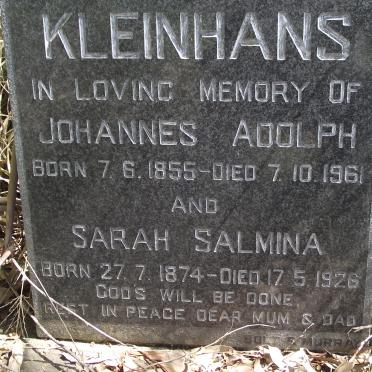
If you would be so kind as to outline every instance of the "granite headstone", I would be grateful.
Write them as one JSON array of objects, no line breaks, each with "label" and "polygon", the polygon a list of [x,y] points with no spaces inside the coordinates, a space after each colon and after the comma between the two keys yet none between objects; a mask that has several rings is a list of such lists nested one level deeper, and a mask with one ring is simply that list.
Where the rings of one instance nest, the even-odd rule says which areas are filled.
[{"label": "granite headstone", "polygon": [[[233,1],[211,0],[63,0],[2,0],[2,9],[28,251],[36,285],[42,283],[49,296],[112,336],[125,342],[182,345],[207,344],[228,332],[242,327],[222,342],[245,348],[264,343],[314,349],[343,350],[354,348],[363,336],[348,330],[371,323],[371,272],[372,44],[371,1],[323,0],[239,0]],[[34,290],[35,311],[40,322],[54,337],[98,341],[104,337],[38,292]]]}]

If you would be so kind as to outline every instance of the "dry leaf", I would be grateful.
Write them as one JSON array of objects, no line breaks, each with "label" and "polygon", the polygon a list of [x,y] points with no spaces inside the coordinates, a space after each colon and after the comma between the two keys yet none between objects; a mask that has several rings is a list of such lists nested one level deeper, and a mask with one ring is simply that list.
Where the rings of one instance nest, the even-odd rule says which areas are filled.
[{"label": "dry leaf", "polygon": [[118,360],[113,360],[109,358],[105,357],[90,357],[92,358],[84,359],[84,364],[99,364],[104,363],[107,365],[114,363],[114,366],[116,366],[120,363],[119,362]]},{"label": "dry leaf", "polygon": [[348,360],[346,356],[339,355],[337,354],[331,353],[331,355],[335,361],[339,362],[337,363],[342,363]]},{"label": "dry leaf", "polygon": [[347,361],[344,362],[336,368],[335,372],[349,372],[353,370],[354,364],[354,363]]},{"label": "dry leaf", "polygon": [[286,364],[284,361],[284,357],[281,351],[277,347],[273,347],[269,346],[268,349],[270,357],[272,361],[275,365],[281,369],[286,369]]},{"label": "dry leaf", "polygon": [[143,351],[142,353],[145,357],[147,359],[153,362],[153,364],[158,363],[168,371],[173,372],[179,372],[184,371],[186,367],[185,363],[185,359],[186,353],[178,350],[173,351],[155,350],[150,351]]},{"label": "dry leaf", "polygon": [[139,367],[135,361],[130,355],[126,355],[124,361],[123,360],[124,371],[135,369],[137,369]]},{"label": "dry leaf", "polygon": [[102,363],[100,364],[99,364],[95,366],[94,367],[94,371],[97,372],[110,372],[110,371],[107,367],[106,369],[106,365]]},{"label": "dry leaf", "polygon": [[371,348],[369,348],[359,353],[355,358],[355,364],[364,364],[368,363],[372,365]]},{"label": "dry leaf", "polygon": [[115,368],[122,363],[117,360],[113,359],[106,359],[103,363],[106,367]]},{"label": "dry leaf", "polygon": [[228,369],[228,371],[235,372],[252,372],[254,371],[253,367],[249,365],[240,364],[236,364],[233,366],[231,366],[231,370]]},{"label": "dry leaf", "polygon": [[75,364],[78,362],[77,358],[76,358],[72,355],[66,352],[62,352],[64,353],[61,353],[61,358],[66,360],[70,363]]},{"label": "dry leaf", "polygon": [[215,353],[205,353],[201,354],[197,354],[193,359],[193,362],[199,366],[205,368],[203,369],[208,369],[208,368],[213,362],[215,358]]},{"label": "dry leaf", "polygon": [[232,354],[236,352],[232,347],[224,345],[213,345],[211,346],[204,347],[199,350],[203,353],[230,353]]},{"label": "dry leaf", "polygon": [[316,372],[316,371],[312,366],[309,359],[303,348],[299,350],[291,353],[285,356],[283,360],[286,365],[293,368],[300,366],[307,372]]},{"label": "dry leaf", "polygon": [[256,359],[255,363],[254,364],[254,372],[265,372],[261,365],[260,359]]},{"label": "dry leaf", "polygon": [[313,352],[307,349],[306,348],[306,352],[312,357],[321,358],[327,355],[327,353],[325,352]]},{"label": "dry leaf", "polygon": [[248,358],[243,355],[240,355],[237,351],[236,354],[233,355],[228,357],[228,365],[232,365],[237,366],[241,365],[251,367],[252,371],[253,370],[254,360]]},{"label": "dry leaf", "polygon": [[329,363],[328,361],[324,361],[323,363],[330,369],[333,371],[336,367],[336,365],[334,364]]}]

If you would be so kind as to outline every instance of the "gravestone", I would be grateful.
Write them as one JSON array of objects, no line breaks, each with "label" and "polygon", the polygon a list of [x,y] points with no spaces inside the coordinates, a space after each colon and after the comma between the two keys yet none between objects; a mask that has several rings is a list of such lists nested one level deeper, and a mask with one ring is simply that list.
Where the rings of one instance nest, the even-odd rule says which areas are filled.
[{"label": "gravestone", "polygon": [[[336,350],[353,349],[364,336],[348,330],[371,323],[371,251],[372,63],[372,26],[367,15],[372,11],[370,1],[349,2],[345,0],[291,1],[153,0],[149,1],[11,0],[2,2],[2,8],[28,252],[35,274],[32,278],[40,288],[42,283],[49,296],[110,335],[125,342],[182,345],[203,345],[241,327],[222,342],[247,349],[263,342],[281,346]],[[54,337],[98,341],[106,338],[34,290],[35,311],[41,323]]]}]

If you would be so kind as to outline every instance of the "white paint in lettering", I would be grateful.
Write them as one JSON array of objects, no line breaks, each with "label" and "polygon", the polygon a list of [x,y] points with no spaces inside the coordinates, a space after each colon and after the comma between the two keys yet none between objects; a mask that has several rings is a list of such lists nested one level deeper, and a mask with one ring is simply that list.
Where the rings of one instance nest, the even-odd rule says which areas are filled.
[{"label": "white paint in lettering", "polygon": [[[73,127],[72,129],[73,124],[72,121],[68,120],[60,120],[55,123],[54,119],[50,117],[50,138],[46,139],[43,134],[44,133],[40,132],[39,137],[40,142],[44,144],[51,144],[55,142],[57,137],[60,143],[65,144],[72,143],[73,141]],[[68,134],[65,138],[64,136],[64,132]],[[55,131],[55,127],[57,127],[57,134]]]},{"label": "white paint in lettering", "polygon": [[[317,126],[317,131],[315,135],[317,138],[317,143],[306,143],[304,138],[305,134],[302,123],[293,123],[289,122],[277,123],[258,123],[252,126],[242,119],[239,124],[233,140],[232,145],[234,147],[244,143],[250,147],[267,148],[277,147],[282,148],[289,148],[293,147],[302,148],[321,148],[325,146],[325,139],[332,139],[339,149],[345,147],[353,149],[356,147],[357,128],[355,123],[351,124],[351,130],[346,130],[344,124],[326,123],[319,123]],[[310,138],[309,134],[307,137]]]},{"label": "white paint in lettering", "polygon": [[45,261],[41,261],[41,269],[43,277],[66,278],[76,278],[83,279],[85,278],[90,279],[92,270],[90,264],[82,264],[68,263]]},{"label": "white paint in lettering", "polygon": [[269,82],[265,81],[258,81],[255,85],[255,98],[257,102],[268,102],[269,96]]},{"label": "white paint in lettering", "polygon": [[309,86],[309,82],[302,83],[302,85],[292,81],[288,82],[284,81],[256,81],[246,81],[218,80],[213,78],[208,81],[200,79],[199,84],[199,98],[201,102],[209,101],[212,102],[252,102],[254,101],[262,103],[266,103],[270,102],[275,103],[286,103],[290,102],[297,103],[301,103],[303,99],[303,91]]},{"label": "white paint in lettering", "polygon": [[87,24],[85,15],[83,13],[79,13],[78,17],[79,31],[81,54],[81,59],[107,59],[108,57],[107,53],[91,52],[88,51],[87,42]]},{"label": "white paint in lettering", "polygon": [[325,326],[343,326],[352,327],[356,326],[357,323],[355,315],[343,314],[333,314],[329,313],[327,314],[323,314],[322,317],[322,325]]},{"label": "white paint in lettering", "polygon": [[[158,59],[164,59],[168,56],[165,50],[165,34],[167,35],[179,58],[185,60],[190,58],[188,45],[194,39],[194,59],[199,60],[204,58],[207,43],[211,44],[204,39],[214,39],[216,44],[215,59],[220,60],[225,59],[225,14],[221,12],[212,13],[207,16],[197,13],[193,13],[193,32],[190,32],[188,13],[180,12],[179,31],[179,38],[176,34],[168,19],[164,13],[142,13],[142,23],[139,23],[140,16],[138,12],[124,12],[122,13],[111,13],[109,21],[111,56],[106,52],[92,52],[88,50],[87,24],[89,23],[84,13],[78,13],[77,31],[73,31],[79,34],[80,48],[80,58],[102,60],[111,57],[116,60],[144,58],[148,60],[153,58],[151,30],[155,27],[151,24],[155,18],[156,38],[156,55]],[[295,22],[284,12],[279,12],[276,21],[277,34],[276,57],[279,61],[287,59],[287,34],[290,37],[302,60],[311,60],[311,50],[312,33],[311,26],[311,14],[305,12],[302,16],[303,25],[302,34],[295,29]],[[342,22],[342,26],[347,27],[351,25],[351,15],[336,12],[320,13],[317,22],[317,30],[327,37],[335,44],[342,48],[339,52],[328,52],[326,47],[316,45],[316,57],[320,60],[336,60],[343,61],[350,55],[351,45],[349,40],[341,34],[330,27],[329,22]],[[259,47],[264,60],[269,60],[274,57],[255,13],[247,12],[244,17],[231,51],[228,55],[228,59],[238,59],[242,47]],[[42,18],[43,23],[45,54],[47,59],[53,59],[52,46],[53,41],[59,38],[69,59],[77,59],[63,27],[71,20],[73,13],[64,13],[54,26],[51,26],[49,15],[43,14]],[[120,21],[136,24],[142,34],[141,50],[129,51],[121,49],[121,41],[132,40],[138,45],[134,31],[119,29]],[[206,29],[205,24],[210,24],[212,20],[216,25],[211,29]],[[250,29],[254,35],[248,37]],[[92,32],[97,30],[91,25]],[[207,23],[205,17],[211,18]],[[208,58],[214,58],[209,53]]]},{"label": "white paint in lettering", "polygon": [[108,81],[106,80],[97,80],[99,81],[94,81],[93,86],[93,92],[94,98],[98,101],[108,101],[109,91]]},{"label": "white paint in lettering", "polygon": [[132,31],[127,31],[119,30],[119,20],[125,20],[123,21],[134,20],[138,20],[138,12],[128,12],[124,13],[111,13],[110,16],[111,43],[112,49],[112,59],[139,59],[139,55],[140,55],[138,51],[120,51],[120,40],[132,40],[134,35]]},{"label": "white paint in lettering", "polygon": [[237,102],[244,101],[252,102],[252,90],[253,82],[251,81],[247,81],[243,91],[243,85],[242,87],[243,82],[241,81],[237,81],[235,85],[235,94],[236,100]]},{"label": "white paint in lettering", "polygon": [[310,313],[304,313],[303,315],[302,313],[302,318],[301,322],[304,326],[308,326],[314,323],[313,321],[312,314]]},{"label": "white paint in lettering", "polygon": [[[351,103],[351,99],[352,93],[357,93],[360,87],[361,87],[361,83],[359,82],[346,82],[342,80],[332,80],[330,83],[329,97],[329,101],[335,104],[345,103]],[[345,90],[346,92],[346,101],[345,98]],[[337,95],[336,91],[337,93],[338,91],[338,97]],[[346,85],[346,90],[345,88]]]},{"label": "white paint in lettering", "polygon": [[73,235],[78,238],[78,241],[74,240],[73,246],[75,247],[73,248],[86,248],[87,246],[87,240],[85,236],[84,237],[84,233],[86,233],[87,227],[84,225],[73,225],[72,227],[72,231]]},{"label": "white paint in lettering", "polygon": [[297,83],[291,81],[291,83],[293,86],[297,91],[297,102],[300,103],[302,102],[302,98],[303,92],[309,85],[309,82],[305,82],[302,86],[298,86]]},{"label": "white paint in lettering", "polygon": [[78,79],[74,79],[75,88],[76,100],[79,101],[87,101],[92,100],[92,97],[90,96],[85,96],[80,93],[80,88]]},{"label": "white paint in lettering", "polygon": [[318,30],[327,36],[337,44],[341,47],[341,52],[327,52],[326,47],[317,47],[317,55],[318,59],[323,60],[337,60],[344,61],[349,57],[350,53],[351,45],[349,40],[329,26],[328,21],[342,21],[342,26],[351,26],[351,18],[348,14],[322,13],[318,18]]},{"label": "white paint in lettering", "polygon": [[144,55],[145,59],[152,59],[152,51],[151,32],[151,28],[150,24],[151,18],[151,14],[149,13],[144,13],[143,16],[143,21],[144,39],[143,37],[144,43]]},{"label": "white paint in lettering", "polygon": [[282,81],[275,82],[272,87],[272,96],[271,101],[275,103],[276,101],[277,103],[277,96],[281,96],[282,97],[284,102],[287,103],[289,102],[287,95],[288,86],[286,82]]},{"label": "white paint in lettering", "polygon": [[289,325],[290,323],[290,313],[286,312],[287,313],[265,311],[259,312],[254,311],[253,313],[252,320],[253,323],[265,324],[274,325]]},{"label": "white paint in lettering", "polygon": [[186,201],[181,196],[177,196],[175,200],[171,209],[172,213],[179,212],[186,214],[203,214],[201,213],[210,214],[215,214],[219,211],[218,203],[217,199],[207,197],[205,198],[199,198],[197,199],[193,197],[188,197]]},{"label": "white paint in lettering", "polygon": [[304,138],[305,136],[303,127],[303,123],[299,122],[300,123],[297,123],[296,143],[296,147],[301,148],[315,148],[316,145],[313,143],[309,141],[310,142],[306,143]]},{"label": "white paint in lettering", "polygon": [[180,41],[177,40],[177,37],[170,24],[168,20],[163,13],[156,13],[156,22],[157,54],[157,59],[165,59],[164,32],[168,35],[171,42],[178,54],[181,59],[189,59],[188,52],[188,14],[180,12]]},{"label": "white paint in lettering", "polygon": [[225,58],[225,27],[224,14],[220,12],[217,12],[215,18],[216,30],[204,30],[202,27],[202,15],[198,13],[194,13],[194,39],[195,55],[195,59],[198,60],[203,59],[203,55],[202,40],[208,38],[216,39],[216,59],[221,60]]},{"label": "white paint in lettering", "polygon": [[101,307],[101,316],[107,318],[113,317],[117,318],[118,317],[117,312],[117,306],[115,305],[106,304],[102,304]]},{"label": "white paint in lettering", "polygon": [[42,101],[45,97],[51,101],[55,100],[54,99],[54,92],[52,84],[50,80],[46,83],[40,80],[34,79],[32,79],[32,83],[33,99]]},{"label": "white paint in lettering", "polygon": [[177,320],[175,321],[185,320],[186,313],[184,308],[173,308],[169,307],[159,308],[143,306],[126,306],[126,317],[130,319],[134,318],[145,319],[153,319],[160,320],[158,319],[169,320]]},{"label": "white paint in lettering", "polygon": [[216,100],[216,79],[212,79],[210,82],[209,86],[207,89],[205,82],[202,80],[200,80],[200,101],[203,102],[206,100],[215,102]]},{"label": "white paint in lettering", "polygon": [[163,288],[159,289],[161,298],[163,302],[168,302],[195,303],[202,303],[203,301],[198,294],[196,290],[191,290],[191,292],[188,292],[184,289],[172,289],[168,288],[162,289]]},{"label": "white paint in lettering", "polygon": [[217,163],[213,163],[212,174],[214,180],[219,181],[223,181],[228,180],[240,182],[245,181],[251,182],[256,180],[256,173],[257,169],[255,165],[243,164],[231,164]]},{"label": "white paint in lettering", "polygon": [[213,291],[212,294],[213,303],[222,304],[231,304],[235,302],[235,298],[236,296],[234,291]]},{"label": "white paint in lettering", "polygon": [[[143,120],[131,120],[129,124],[119,119],[115,126],[103,119],[96,127],[92,125],[90,120],[81,121],[77,120],[73,121],[64,119],[56,121],[51,117],[47,135],[40,131],[39,138],[40,142],[44,144],[52,144],[58,142],[63,144],[82,143],[92,143],[99,144],[105,141],[114,144],[125,144],[127,138],[132,145],[143,145],[147,143],[152,145],[169,146],[174,146],[179,144],[183,146],[195,146],[198,140],[195,134],[197,127],[195,122],[191,121],[174,122],[166,120],[153,120],[149,123]],[[93,129],[97,131],[93,134]]]},{"label": "white paint in lettering", "polygon": [[252,292],[247,292],[246,297],[246,301],[247,305],[258,306],[256,305],[265,306],[277,306],[275,305],[291,307],[294,306],[293,299],[293,294],[289,293],[272,293],[264,292],[260,293]]},{"label": "white paint in lettering", "polygon": [[[289,233],[279,233],[269,232],[266,236],[266,240],[261,232],[256,232],[256,254],[262,253],[277,254],[288,255],[288,248],[291,248],[292,252],[296,255],[307,255],[311,252],[313,252],[309,250],[315,250],[318,255],[323,255],[324,253],[320,245],[317,235],[313,233],[301,243],[301,237],[300,233],[295,233],[295,243],[293,243],[293,238],[290,237]],[[274,238],[276,234],[280,234],[280,241],[281,243],[280,246]]]},{"label": "white paint in lettering", "polygon": [[297,255],[309,255],[314,253],[320,255],[324,254],[317,236],[315,233],[310,233],[310,236],[299,233],[292,234],[292,238],[287,232],[270,232],[266,234],[258,231],[255,234],[255,241],[250,243],[244,240],[244,234],[240,231],[232,232],[220,231],[214,232],[210,229],[204,228],[196,228],[194,231],[194,238],[198,241],[195,245],[195,252],[214,253],[228,252],[232,254],[254,254],[287,255],[290,247],[290,253]]},{"label": "white paint in lettering", "polygon": [[258,148],[262,147],[269,148],[273,146],[273,128],[274,128],[272,123],[259,123],[257,126],[257,141],[256,143]]},{"label": "white paint in lettering", "polygon": [[120,101],[123,99],[125,91],[126,91],[128,84],[128,82],[130,81],[126,80],[122,83],[121,89],[117,86],[117,82],[115,80],[111,80],[111,83],[113,87],[115,94],[119,101]]},{"label": "white paint in lettering", "polygon": [[76,177],[74,178],[80,177],[87,178],[87,166],[85,162],[72,161],[59,161],[49,160],[47,161],[39,159],[33,159],[32,162],[33,176],[38,177]]},{"label": "white paint in lettering", "polygon": [[150,101],[154,102],[154,97],[155,93],[153,81],[150,81],[150,87],[145,83],[142,81],[138,81],[138,100],[140,101],[144,101],[146,96]]},{"label": "white paint in lettering", "polygon": [[100,125],[98,133],[96,138],[95,143],[98,144],[100,143],[102,138],[104,138],[109,139],[112,144],[116,144],[116,142],[115,138],[112,133],[111,128],[109,125],[109,123],[104,120],[102,120]]},{"label": "white paint in lettering", "polygon": [[242,315],[240,311],[238,310],[234,310],[230,312],[226,311],[227,310],[207,309],[197,309],[196,312],[196,320],[200,322],[227,322],[232,325],[236,324],[241,322]]},{"label": "white paint in lettering", "polygon": [[173,95],[173,89],[172,91],[173,86],[173,82],[169,80],[159,80],[158,83],[158,92],[157,96],[159,101],[169,102],[169,101],[173,100],[174,96]]},{"label": "white paint in lettering", "polygon": [[[345,85],[343,81],[339,80],[332,80],[330,83],[329,100],[330,102],[335,103],[343,103],[345,94]],[[336,94],[336,91],[339,91],[339,95],[337,98]],[[336,89],[334,88],[337,87]]]},{"label": "white paint in lettering", "polygon": [[250,147],[254,147],[254,145],[252,142],[251,136],[250,133],[249,128],[245,120],[241,120],[233,141],[233,145],[234,147],[238,145],[238,141],[244,140],[242,141],[248,141],[248,143]]},{"label": "white paint in lettering", "polygon": [[[229,59],[237,59],[242,46],[255,47],[259,47],[263,56],[265,60],[270,60],[272,59],[268,45],[265,39],[259,23],[254,13],[246,13],[242,24],[240,29],[231,54]],[[251,27],[254,33],[255,38],[246,39],[248,38],[246,36],[248,27]]]},{"label": "white paint in lettering", "polygon": [[116,300],[120,299],[125,300],[133,300],[142,301],[146,300],[146,289],[141,287],[137,287],[121,286],[98,283],[96,286],[96,294],[97,298],[102,299],[109,299]]},{"label": "white paint in lettering", "polygon": [[304,60],[311,60],[311,14],[305,12],[303,19],[303,32],[302,39],[296,32],[293,25],[290,20],[288,14],[284,12],[278,12],[278,22],[277,45],[277,60],[287,60],[286,51],[286,37],[288,33],[301,57]]},{"label": "white paint in lettering", "polygon": [[362,85],[360,82],[350,82],[347,84],[347,88],[346,101],[347,103],[351,103],[351,97],[352,93],[357,93],[359,89]]},{"label": "white paint in lettering", "polygon": [[177,123],[175,122],[167,121],[163,120],[159,120],[159,143],[160,145],[169,146],[173,146],[177,145],[177,140],[174,139],[174,129],[171,128],[177,128]]},{"label": "white paint in lettering", "polygon": [[[76,314],[78,314],[84,316],[86,315],[87,308],[90,306],[87,304],[66,303],[62,303],[56,304],[49,302],[43,304],[43,310],[45,314],[57,314],[60,316],[69,317],[75,317],[75,315],[73,315],[66,309],[68,309]],[[61,307],[64,306],[65,308]]]},{"label": "white paint in lettering", "polygon": [[225,93],[231,93],[231,89],[232,83],[231,81],[220,81],[219,84],[219,101],[222,102],[232,102],[232,98],[228,95],[225,95]]},{"label": "white paint in lettering", "polygon": [[[220,268],[220,283],[226,285],[234,284],[245,285],[256,286],[260,284],[260,272],[255,270],[250,270],[240,269],[240,270],[228,268]],[[276,285],[279,284],[283,274],[283,270],[278,270],[279,272]]]},{"label": "white paint in lettering", "polygon": [[345,139],[348,138],[349,140],[349,146],[352,150],[356,145],[356,125],[354,122],[351,126],[351,131],[346,133],[343,123],[338,126],[334,123],[323,123],[318,125],[318,145],[317,143],[318,148],[321,148],[323,144],[323,139],[329,137],[338,137],[338,148],[344,148],[345,143]]},{"label": "white paint in lettering", "polygon": [[[276,139],[278,147],[284,148],[288,148],[293,147],[294,143],[293,130],[294,124],[292,123],[278,123],[277,128],[276,135]],[[285,140],[285,134],[282,133],[286,131],[282,128],[286,128],[288,129],[287,140]]]},{"label": "white paint in lettering", "polygon": [[70,59],[76,59],[75,55],[72,50],[71,45],[64,32],[63,28],[67,22],[68,22],[72,15],[72,13],[64,13],[62,17],[57,22],[52,30],[51,29],[49,16],[45,14],[42,15],[43,22],[44,40],[46,59],[52,59],[53,57],[51,44],[56,38],[58,36],[63,45],[64,48],[67,54]]},{"label": "white paint in lettering", "polygon": [[[130,83],[129,79],[120,82],[115,80],[96,80],[92,82],[88,89],[84,92],[78,79],[74,79],[76,101],[89,101],[93,100],[100,101],[110,101],[114,99],[121,101],[125,100],[161,102],[168,102],[174,99],[173,90],[173,82],[169,80],[148,81],[138,80],[134,80]],[[130,90],[133,90],[134,97],[132,96]]]},{"label": "white paint in lettering", "polygon": [[81,225],[77,224],[72,226],[72,232],[74,240],[72,245],[76,248],[83,249],[88,248],[95,249],[104,248],[108,250],[115,250],[120,249],[131,250],[144,249],[147,251],[157,251],[162,250],[169,251],[169,244],[170,240],[169,231],[166,229],[161,232],[157,229],[151,230],[147,232],[143,227],[133,231],[123,228],[115,227],[109,228],[107,232],[98,227],[90,228],[86,225]]}]

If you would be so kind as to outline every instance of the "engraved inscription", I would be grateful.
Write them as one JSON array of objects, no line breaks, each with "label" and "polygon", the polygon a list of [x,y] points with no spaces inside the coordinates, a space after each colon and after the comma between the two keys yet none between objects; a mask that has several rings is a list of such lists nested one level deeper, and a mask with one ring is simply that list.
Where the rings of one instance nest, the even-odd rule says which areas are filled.
[{"label": "engraved inscription", "polygon": [[[56,23],[52,23],[48,14],[42,14],[45,54],[46,59],[54,59],[53,52],[57,38],[61,42],[66,54],[69,59],[93,60],[106,60],[110,58],[115,60],[162,59],[166,58],[164,43],[166,33],[178,57],[183,61],[192,58],[199,60],[204,58],[205,39],[212,39],[215,44],[215,59],[220,60],[227,58],[233,60],[239,58],[242,47],[258,47],[264,60],[276,59],[280,61],[287,59],[287,39],[291,40],[302,60],[318,59],[322,61],[345,61],[350,55],[351,43],[343,34],[336,31],[331,25],[336,24],[343,28],[351,26],[351,18],[350,14],[331,13],[323,13],[316,15],[306,12],[302,13],[303,29],[298,33],[293,24],[293,19],[287,12],[279,12],[271,21],[273,27],[277,26],[277,45],[270,45],[262,31],[260,20],[255,13],[246,13],[239,29],[237,38],[231,51],[226,50],[225,39],[225,14],[221,12],[211,13],[207,16],[197,13],[192,14],[180,13],[178,25],[171,25],[166,15],[162,13],[153,13],[123,12],[121,13],[111,13],[106,22],[106,27],[111,30],[110,51],[93,52],[88,49],[87,34],[89,30],[87,16],[83,13],[76,14],[70,13],[64,13]],[[312,52],[312,31],[317,31],[330,40],[338,47],[336,52],[331,52],[324,46],[320,45]],[[137,36],[132,31],[135,24],[142,24],[142,48],[136,50],[120,47],[120,41],[134,40]],[[65,28],[73,22],[79,35],[80,51],[73,48]],[[156,24],[155,37],[151,32],[154,20]],[[154,37],[156,46],[156,53],[153,52],[152,44]],[[207,21],[214,23],[212,28],[206,28]],[[253,32],[255,38],[249,38],[247,34]],[[173,26],[177,29],[180,36],[176,36]],[[195,42],[191,49],[191,37]],[[119,20],[126,26],[119,26]],[[316,27],[312,18],[317,19]],[[90,29],[94,29],[94,25],[90,24]]]},{"label": "engraved inscription", "polygon": [[[55,326],[61,317],[75,340],[103,341],[102,335],[79,325],[72,312],[114,337],[128,343],[207,344],[234,329],[244,327],[227,340],[241,349],[261,344],[345,351],[358,345],[362,333],[349,332],[351,328],[371,324],[370,242],[371,206],[371,108],[372,86],[367,78],[371,75],[367,44],[372,37],[368,16],[372,5],[338,0],[330,9],[321,0],[305,1],[271,0],[262,8],[253,1],[229,2],[180,0],[171,8],[163,1],[103,1],[64,0],[38,8],[27,0],[1,1],[13,100],[15,139],[17,144],[21,192],[24,199],[26,236],[32,266],[49,295],[62,305],[54,305],[35,292],[35,314],[57,339],[69,337],[64,327]],[[20,61],[28,60],[27,69]]]}]

